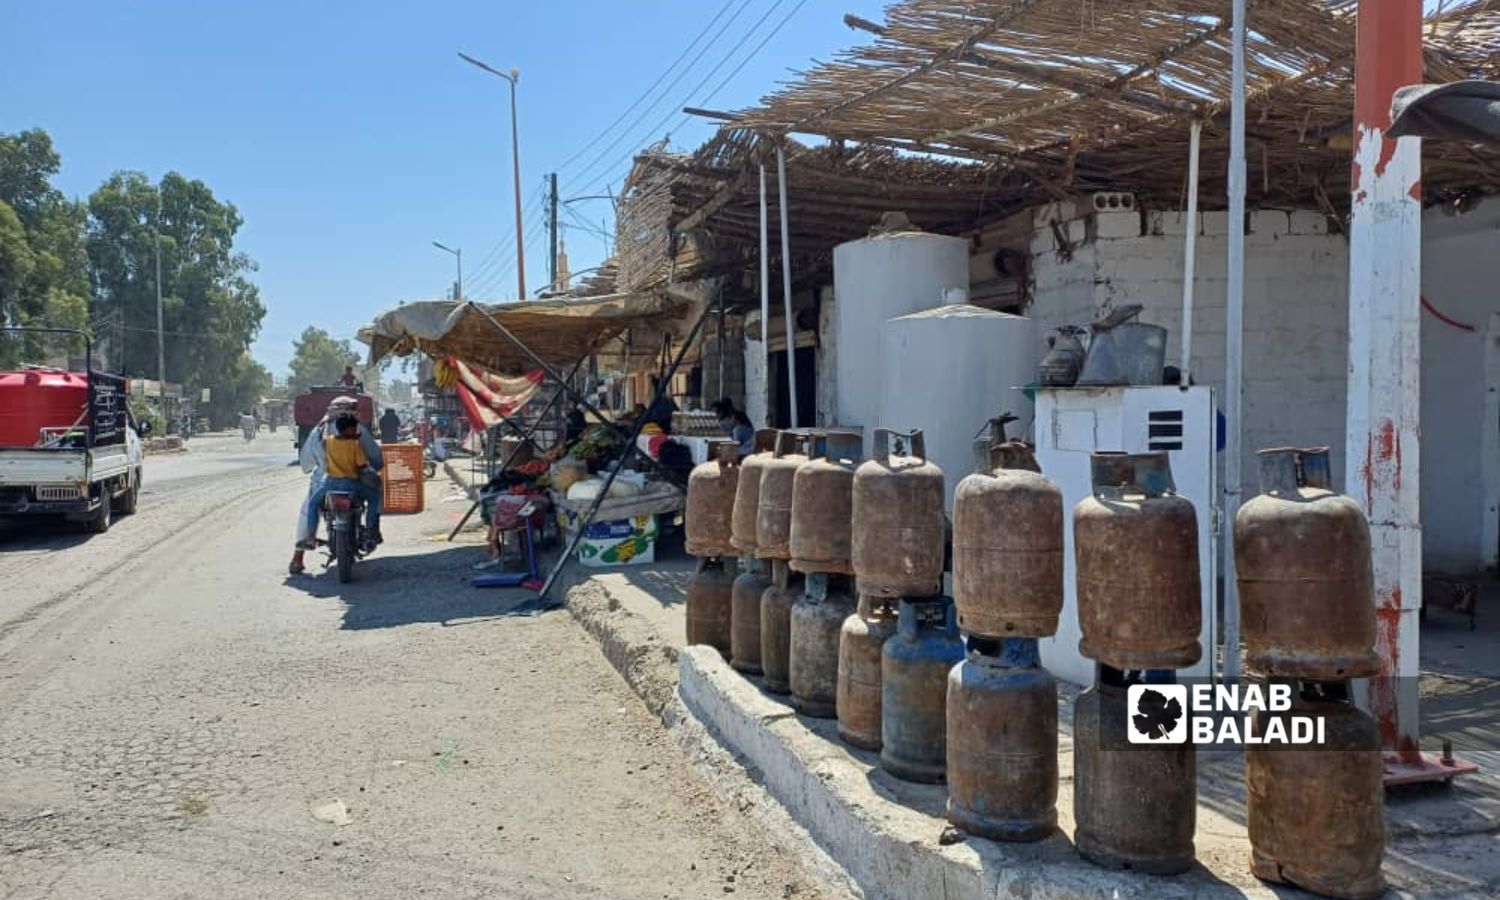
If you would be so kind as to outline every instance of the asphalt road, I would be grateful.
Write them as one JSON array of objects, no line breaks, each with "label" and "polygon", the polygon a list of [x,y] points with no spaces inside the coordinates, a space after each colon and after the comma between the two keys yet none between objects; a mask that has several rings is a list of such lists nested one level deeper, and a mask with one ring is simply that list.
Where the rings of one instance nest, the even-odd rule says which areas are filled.
[{"label": "asphalt road", "polygon": [[91,538],[64,524],[0,526],[0,898],[408,898],[412,897],[593,898],[822,897],[779,841],[718,801],[687,768],[680,753],[565,611],[529,617],[507,615],[526,595],[473,589],[466,583],[481,548],[435,541],[463,510],[436,484],[423,515],[387,518],[383,551],[357,565],[355,583],[340,586],[330,571],[289,578],[284,568],[305,479],[292,462],[288,435],[278,432],[247,444],[237,436],[194,438],[187,454],[150,457],[139,512]]}]

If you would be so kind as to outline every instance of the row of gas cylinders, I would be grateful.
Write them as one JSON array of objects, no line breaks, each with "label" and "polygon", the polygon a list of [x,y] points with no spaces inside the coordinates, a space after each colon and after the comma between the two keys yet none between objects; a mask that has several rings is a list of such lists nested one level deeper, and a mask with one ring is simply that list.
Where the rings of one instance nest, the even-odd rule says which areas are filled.
[{"label": "row of gas cylinders", "polygon": [[[741,460],[728,449],[689,477],[687,547],[701,562],[688,594],[687,641],[716,647],[737,670],[755,675],[804,715],[836,718],[843,741],[880,754],[880,765],[899,779],[947,783],[949,821],[969,833],[1004,841],[1037,841],[1057,831],[1058,726],[1056,681],[1040,664],[1037,639],[1054,635],[1063,603],[1064,504],[1059,487],[1039,471],[1028,445],[1008,441],[993,446],[989,471],[967,476],[956,489],[951,540],[948,534],[942,470],[924,458],[922,434],[875,431],[875,457],[858,464],[832,436],[762,432],[755,453]],[[1248,669],[1257,677],[1296,680],[1294,714],[1323,717],[1328,741],[1318,748],[1247,748],[1248,821],[1255,875],[1337,897],[1369,897],[1382,893],[1383,795],[1378,737],[1373,720],[1348,702],[1347,680],[1376,673],[1368,524],[1357,504],[1331,490],[1326,451],[1274,450],[1261,452],[1261,494],[1242,506],[1235,523],[1235,546]],[[1174,491],[1166,453],[1093,455],[1093,493],[1072,510],[1081,652],[1098,663],[1096,683],[1080,695],[1073,711],[1075,845],[1083,856],[1101,865],[1162,874],[1185,872],[1195,861],[1196,759],[1192,744],[1131,746],[1126,698],[1132,683],[1165,684],[1202,656],[1196,510]],[[950,543],[953,598],[940,595]],[[738,577],[725,561],[740,558]]]}]

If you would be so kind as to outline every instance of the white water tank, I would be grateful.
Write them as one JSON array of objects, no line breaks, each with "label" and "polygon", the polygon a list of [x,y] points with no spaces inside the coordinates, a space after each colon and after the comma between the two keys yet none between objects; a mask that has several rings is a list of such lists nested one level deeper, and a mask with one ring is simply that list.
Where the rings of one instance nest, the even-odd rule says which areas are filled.
[{"label": "white water tank", "polygon": [[878,416],[880,426],[899,431],[922,429],[928,457],[943,469],[946,483],[946,508],[950,511],[958,482],[973,471],[972,439],[989,418],[1009,411],[1020,419],[1009,426],[1009,435],[1020,438],[1030,433],[1034,406],[1022,390],[1035,379],[1039,343],[1034,320],[965,304],[951,305],[890,319],[884,326],[884,370]]},{"label": "white water tank", "polygon": [[834,275],[837,310],[835,336],[837,342],[835,392],[831,421],[843,425],[864,427],[867,439],[874,428],[887,423],[878,422],[883,355],[883,330],[886,320],[943,305],[945,292],[955,288],[967,290],[969,282],[969,243],[961,238],[918,232],[900,232],[843,243],[834,248]]}]

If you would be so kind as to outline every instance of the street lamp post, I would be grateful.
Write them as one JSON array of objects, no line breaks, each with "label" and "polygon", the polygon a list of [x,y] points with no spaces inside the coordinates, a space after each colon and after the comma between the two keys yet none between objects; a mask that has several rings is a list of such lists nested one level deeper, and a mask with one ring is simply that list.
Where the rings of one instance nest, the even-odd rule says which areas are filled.
[{"label": "street lamp post", "polygon": [[510,87],[514,189],[515,201],[517,256],[518,300],[526,299],[523,223],[519,159],[516,90],[520,70],[514,67],[507,73],[494,68],[472,57],[460,52],[459,57],[466,62],[507,81]]},{"label": "street lamp post", "polygon": [[447,246],[435,240],[431,243],[437,248],[455,256],[457,267],[457,278],[455,290],[455,300],[463,300],[462,283],[462,252],[461,248],[455,249]]}]

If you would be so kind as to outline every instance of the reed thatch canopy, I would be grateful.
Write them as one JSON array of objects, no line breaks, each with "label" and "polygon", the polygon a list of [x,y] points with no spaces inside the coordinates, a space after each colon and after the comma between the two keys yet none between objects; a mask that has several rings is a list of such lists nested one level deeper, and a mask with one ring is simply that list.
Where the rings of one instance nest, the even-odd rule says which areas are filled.
[{"label": "reed thatch canopy", "polygon": [[[871,144],[849,147],[833,144],[811,147],[745,129],[725,128],[693,153],[674,153],[658,145],[638,156],[622,197],[617,237],[621,287],[640,291],[672,277],[678,280],[712,277],[757,269],[759,245],[760,166],[764,164],[773,279],[780,279],[780,209],[776,146],[780,143],[786,156],[789,232],[795,277],[800,285],[825,275],[833,245],[866,236],[886,212],[904,212],[917,228],[952,233],[972,229],[1004,206],[1008,192],[1021,183],[995,166],[916,157]],[[728,284],[730,303],[753,300],[754,285],[746,281]]]},{"label": "reed thatch canopy", "polygon": [[[1029,203],[1070,191],[1127,190],[1168,202],[1182,194],[1189,120],[1205,121],[1203,183],[1206,204],[1222,198],[1227,169],[1231,0],[903,0],[888,7],[884,25],[846,17],[849,25],[877,35],[874,40],[812,69],[755,108],[732,116],[732,125],[774,134],[797,133],[982,162],[1025,177],[1028,186],[1014,198]],[[1249,200],[1253,203],[1320,203],[1331,213],[1343,208],[1348,191],[1356,0],[1249,0],[1248,75]],[[1443,82],[1500,76],[1500,1],[1448,0],[1433,5],[1426,29],[1426,81]],[[1426,150],[1427,196],[1440,200],[1459,192],[1500,190],[1500,155],[1477,147],[1433,145]]]}]

